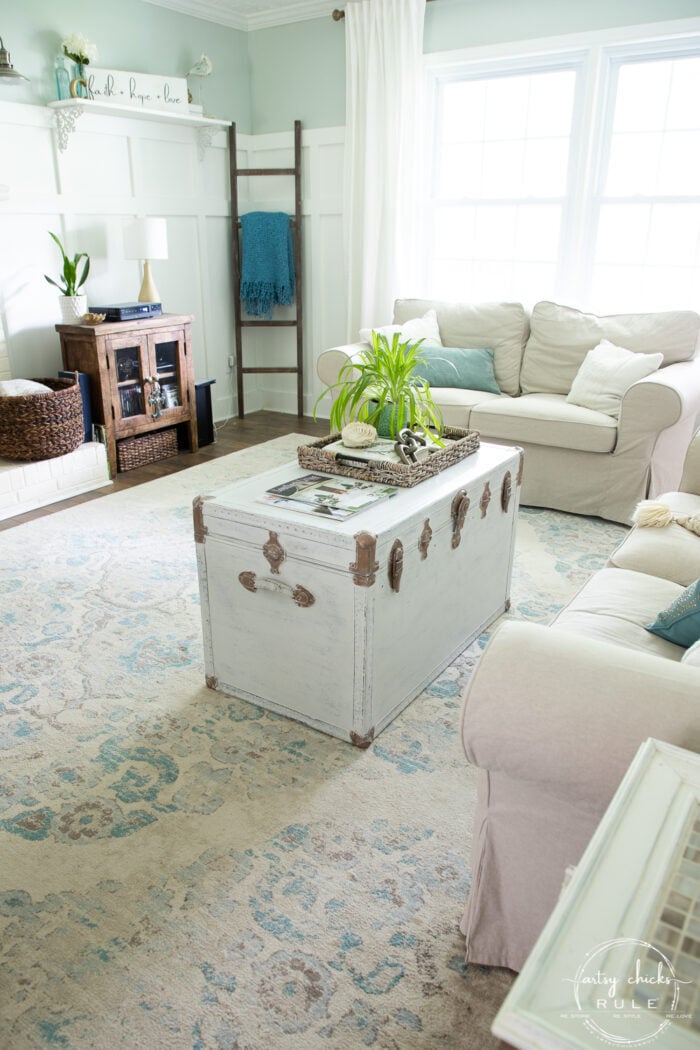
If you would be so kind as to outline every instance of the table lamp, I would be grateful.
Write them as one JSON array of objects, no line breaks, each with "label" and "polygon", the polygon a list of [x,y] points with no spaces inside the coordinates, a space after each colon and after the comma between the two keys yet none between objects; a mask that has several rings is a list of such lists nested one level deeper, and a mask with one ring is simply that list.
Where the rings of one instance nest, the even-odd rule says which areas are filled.
[{"label": "table lamp", "polygon": [[167,224],[164,218],[147,217],[137,219],[124,229],[125,258],[143,260],[143,280],[138,298],[138,302],[160,302],[160,296],[152,277],[150,266],[151,259],[168,259]]}]

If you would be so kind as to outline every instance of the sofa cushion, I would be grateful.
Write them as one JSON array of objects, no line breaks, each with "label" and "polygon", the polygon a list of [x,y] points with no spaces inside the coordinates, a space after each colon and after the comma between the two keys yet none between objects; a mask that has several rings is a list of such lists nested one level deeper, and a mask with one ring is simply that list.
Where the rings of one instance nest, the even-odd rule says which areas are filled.
[{"label": "sofa cushion", "polygon": [[[679,525],[673,523],[662,528],[646,527],[635,527],[610,557],[609,565],[667,579],[683,587],[700,577],[700,537]],[[692,515],[700,512],[700,497],[691,493],[673,492],[658,497],[658,501],[668,506],[674,514]]]},{"label": "sofa cushion", "polygon": [[665,608],[683,592],[683,588],[669,581],[639,573],[616,568],[599,570],[584,586],[554,621],[554,627],[601,640],[622,645],[630,649],[658,655],[679,662],[684,652],[683,648],[647,630],[646,625],[655,618],[659,610]]},{"label": "sofa cushion", "polygon": [[422,316],[412,318],[402,324],[385,325],[380,327],[360,329],[359,336],[361,341],[370,344],[372,343],[372,330],[387,337],[390,344],[394,335],[398,333],[403,341],[410,340],[414,342],[425,340],[434,345],[441,346],[442,343],[435,309],[430,309]]},{"label": "sofa cushion", "polygon": [[415,368],[414,375],[427,381],[431,387],[444,388],[461,388],[500,394],[494,372],[494,352],[490,349],[421,346],[419,352],[422,359]]},{"label": "sofa cushion", "polygon": [[678,645],[688,648],[700,640],[700,578],[682,592],[664,609],[659,612],[653,623],[647,624],[647,630]]},{"label": "sofa cushion", "polygon": [[496,381],[501,391],[513,396],[519,393],[520,372],[523,350],[529,332],[527,315],[521,303],[490,303],[474,304],[415,299],[396,300],[394,307],[394,322],[400,324],[413,317],[421,316],[429,308],[436,309],[442,344],[451,347],[484,347],[493,349]]},{"label": "sofa cushion", "polygon": [[540,392],[567,394],[587,352],[606,339],[631,351],[645,353],[663,353],[663,365],[691,359],[696,351],[700,329],[700,315],[691,311],[677,311],[599,316],[545,301],[535,304],[530,319],[530,335],[524,351],[520,385],[523,393]]},{"label": "sofa cushion", "polygon": [[687,665],[700,667],[700,640],[699,640],[686,650],[682,658],[682,663]]},{"label": "sofa cushion", "polygon": [[647,354],[635,353],[603,339],[599,345],[587,353],[575,377],[567,397],[568,402],[619,418],[622,398],[626,391],[637,381],[651,374],[659,368],[663,360],[663,354]]},{"label": "sofa cushion", "polygon": [[471,413],[474,405],[490,401],[497,402],[502,398],[506,399],[506,395],[496,395],[481,391],[457,388],[440,388],[432,387],[431,391],[434,401],[441,411],[444,423],[448,426],[468,429],[472,426],[471,419]]},{"label": "sofa cushion", "polygon": [[608,415],[567,403],[563,395],[531,394],[515,398],[483,401],[472,409],[470,425],[485,437],[518,443],[523,442],[590,452],[608,453],[614,449],[617,436],[616,421]]}]

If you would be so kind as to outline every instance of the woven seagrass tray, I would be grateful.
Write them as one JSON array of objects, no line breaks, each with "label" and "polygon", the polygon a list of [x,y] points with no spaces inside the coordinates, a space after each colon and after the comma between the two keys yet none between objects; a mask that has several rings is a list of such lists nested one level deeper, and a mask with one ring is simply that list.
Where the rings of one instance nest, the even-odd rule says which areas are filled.
[{"label": "woven seagrass tray", "polygon": [[[456,428],[444,427],[443,437],[446,441],[446,446],[413,464],[391,463],[369,461],[361,467],[338,462],[335,453],[326,451],[324,447],[341,438],[339,433],[330,435],[316,442],[298,447],[298,460],[300,465],[308,469],[347,476],[402,487],[411,487],[435,475],[477,451],[480,443],[478,432]],[[348,454],[352,455],[356,451],[348,448]]]},{"label": "woven seagrass tray", "polygon": [[33,380],[51,388],[51,392],[0,398],[0,457],[14,460],[33,461],[53,458],[73,452],[84,442],[84,427],[82,411],[82,396],[76,373],[75,378],[42,378]]},{"label": "woven seagrass tray", "polygon": [[118,470],[123,472],[178,454],[177,428],[172,427],[121,440],[117,444],[117,456]]}]

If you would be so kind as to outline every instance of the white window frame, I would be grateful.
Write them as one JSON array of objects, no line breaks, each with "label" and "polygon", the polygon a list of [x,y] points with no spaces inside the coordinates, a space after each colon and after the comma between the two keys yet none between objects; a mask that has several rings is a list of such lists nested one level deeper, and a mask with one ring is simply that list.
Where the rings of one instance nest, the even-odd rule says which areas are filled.
[{"label": "white window frame", "polygon": [[[597,123],[598,131],[596,143],[592,145],[592,152],[597,159],[597,164],[587,188],[587,196],[584,219],[590,228],[598,228],[601,207],[606,203],[631,202],[642,204],[667,203],[700,203],[700,185],[696,195],[648,195],[606,196],[603,191],[603,185],[608,166],[616,97],[614,90],[621,66],[633,61],[643,62],[679,58],[690,55],[700,55],[700,18],[697,31],[685,34],[679,38],[648,40],[601,48],[601,96]],[[585,256],[581,259],[583,271],[580,275],[580,285],[585,301],[590,300],[593,275],[593,257],[595,242],[593,238],[583,239],[587,249]],[[700,304],[700,289],[697,302],[691,306]]]},{"label": "white window frame", "polygon": [[[462,79],[523,73],[558,68],[575,68],[578,74],[572,122],[571,157],[566,199],[564,203],[555,296],[558,300],[586,309],[591,308],[590,299],[595,238],[585,232],[597,227],[601,201],[602,177],[606,168],[615,97],[611,89],[621,64],[636,58],[640,61],[696,53],[700,45],[700,17],[658,23],[444,52],[424,55],[425,124],[426,144],[424,246],[429,246],[435,207],[435,143],[438,126],[438,100],[442,83]],[[430,256],[425,249],[421,254],[424,260],[423,283],[427,281]]]}]

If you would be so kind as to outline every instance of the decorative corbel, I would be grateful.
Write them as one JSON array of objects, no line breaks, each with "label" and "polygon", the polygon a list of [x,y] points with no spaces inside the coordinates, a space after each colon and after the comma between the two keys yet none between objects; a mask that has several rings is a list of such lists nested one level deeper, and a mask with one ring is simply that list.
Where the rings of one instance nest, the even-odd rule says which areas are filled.
[{"label": "decorative corbel", "polygon": [[59,152],[65,152],[69,143],[69,137],[75,130],[76,122],[83,112],[83,107],[79,104],[59,108],[54,111],[54,124],[57,134]]}]

